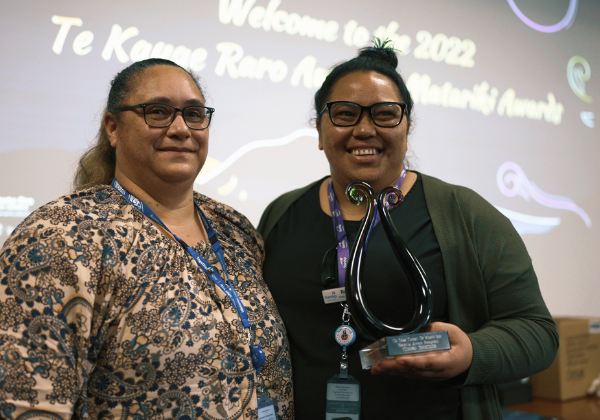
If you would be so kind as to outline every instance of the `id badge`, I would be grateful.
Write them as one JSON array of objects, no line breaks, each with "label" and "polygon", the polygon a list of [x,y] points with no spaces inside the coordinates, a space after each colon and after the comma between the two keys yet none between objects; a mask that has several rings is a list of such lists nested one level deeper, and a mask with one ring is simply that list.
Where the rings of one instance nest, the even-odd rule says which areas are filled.
[{"label": "id badge", "polygon": [[277,420],[273,401],[266,395],[258,397],[258,420]]},{"label": "id badge", "polygon": [[334,376],[327,382],[326,416],[326,420],[334,420],[338,419],[351,420],[360,420],[360,385],[358,381],[350,375],[339,374]]},{"label": "id badge", "polygon": [[340,288],[327,289],[322,291],[324,302],[326,304],[341,302],[345,302],[346,300],[345,287],[338,287]]}]

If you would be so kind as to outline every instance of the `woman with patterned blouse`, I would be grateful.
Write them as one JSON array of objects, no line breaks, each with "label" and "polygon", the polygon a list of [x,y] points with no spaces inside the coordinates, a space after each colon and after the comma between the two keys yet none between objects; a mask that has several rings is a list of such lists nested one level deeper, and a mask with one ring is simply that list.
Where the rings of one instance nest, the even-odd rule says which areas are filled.
[{"label": "woman with patterned blouse", "polygon": [[263,243],[248,220],[235,210],[193,191],[193,184],[207,157],[210,118],[215,109],[208,108],[196,77],[174,63],[163,59],[150,59],[133,64],[119,73],[112,83],[97,142],[82,158],[75,179],[76,191],[39,208],[17,227],[0,252],[0,418],[16,419],[68,419],[72,418],[135,419],[293,419],[290,359],[284,326],[262,277]]}]

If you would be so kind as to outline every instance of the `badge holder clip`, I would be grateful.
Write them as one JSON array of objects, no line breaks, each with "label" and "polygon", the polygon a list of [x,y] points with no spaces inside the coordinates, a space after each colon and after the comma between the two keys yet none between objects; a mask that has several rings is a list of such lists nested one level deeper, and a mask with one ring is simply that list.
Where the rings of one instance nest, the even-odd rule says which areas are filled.
[{"label": "badge holder clip", "polygon": [[[250,344],[251,360],[256,372],[257,380],[260,382],[257,388],[258,418],[260,420],[277,420],[274,403],[268,395],[264,386],[264,382],[261,376],[261,368],[264,364],[265,360],[265,355],[260,344]],[[249,341],[251,338],[249,333],[249,335]]]},{"label": "badge holder clip", "polygon": [[348,373],[348,360],[347,347],[353,343],[356,338],[356,334],[353,328],[349,325],[350,317],[350,313],[348,309],[348,305],[343,304],[344,310],[342,317],[342,325],[338,327],[335,333],[335,340],[342,348],[342,354],[340,364],[340,373],[333,376],[327,383],[326,414],[326,420],[334,420],[338,419],[351,420],[359,420],[360,416],[360,385],[358,381]]}]

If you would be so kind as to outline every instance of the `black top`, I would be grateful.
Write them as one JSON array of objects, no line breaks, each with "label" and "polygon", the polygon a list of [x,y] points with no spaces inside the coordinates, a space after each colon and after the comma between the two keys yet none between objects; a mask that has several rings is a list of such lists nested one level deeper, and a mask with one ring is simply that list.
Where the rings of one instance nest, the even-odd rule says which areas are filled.
[{"label": "black top", "polygon": [[[290,343],[293,369],[296,416],[298,420],[322,419],[325,414],[327,380],[339,372],[342,349],[334,340],[334,332],[342,323],[342,308],[339,303],[325,304],[322,297],[321,264],[326,251],[337,243],[331,218],[322,211],[319,200],[319,182],[291,206],[274,227],[267,239],[264,275],[286,326]],[[406,379],[400,376],[372,375],[369,370],[361,370],[358,351],[373,342],[358,334],[356,342],[349,347],[349,373],[361,383],[361,420],[388,418],[401,414],[403,419],[461,419],[459,390],[444,382],[425,382]],[[380,223],[371,235],[365,262],[364,286],[366,303],[379,319],[392,325],[401,325],[411,319],[413,308],[412,293],[406,277],[395,257]],[[391,211],[392,218],[401,236],[426,271],[433,293],[433,309],[432,320],[448,322],[448,315],[445,283],[442,257],[426,204],[420,175],[402,205]],[[346,220],[345,225],[351,244],[356,235],[361,222]]]}]

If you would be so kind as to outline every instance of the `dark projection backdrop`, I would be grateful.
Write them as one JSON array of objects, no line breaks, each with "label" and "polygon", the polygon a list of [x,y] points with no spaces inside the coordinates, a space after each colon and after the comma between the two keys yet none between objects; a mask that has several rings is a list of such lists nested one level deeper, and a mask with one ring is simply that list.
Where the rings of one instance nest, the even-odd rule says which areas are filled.
[{"label": "dark projection backdrop", "polygon": [[409,141],[411,168],[475,189],[510,218],[525,240],[539,276],[542,291],[554,315],[600,315],[600,270],[599,127],[595,127],[595,115],[600,115],[600,3],[596,0],[550,0],[424,1],[386,0],[359,1],[337,0],[183,0],[173,3],[152,0],[108,1],[101,2],[34,0],[0,2],[0,127],[0,244],[33,209],[69,191],[75,161],[95,138],[111,78],[129,63],[149,57],[167,57],[199,73],[208,95],[208,105],[217,108],[211,128],[209,160],[196,182],[197,190],[235,207],[257,223],[265,206],[277,195],[326,175],[329,165],[317,147],[316,131],[312,125],[311,97],[333,64],[352,57],[375,36],[392,39],[402,52],[399,67],[415,100],[415,123]]}]

